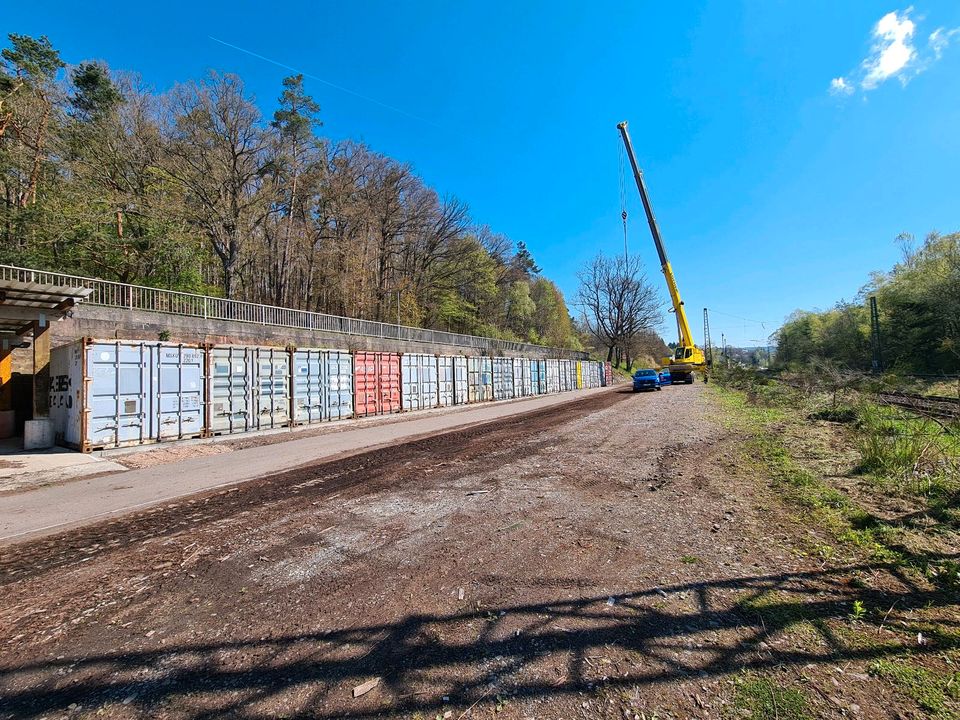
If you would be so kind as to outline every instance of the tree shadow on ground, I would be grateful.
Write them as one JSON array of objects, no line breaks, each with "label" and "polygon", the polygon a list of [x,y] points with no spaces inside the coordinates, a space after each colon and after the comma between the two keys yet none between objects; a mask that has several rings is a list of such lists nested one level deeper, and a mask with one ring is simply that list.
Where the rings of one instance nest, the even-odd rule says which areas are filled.
[{"label": "tree shadow on ground", "polygon": [[[418,713],[433,714],[453,706],[463,708],[501,693],[520,700],[578,694],[598,688],[626,689],[784,666],[868,662],[903,651],[904,645],[890,634],[869,644],[846,637],[853,598],[874,609],[856,623],[876,638],[893,612],[957,610],[957,593],[935,591],[886,564],[865,564],[832,569],[677,584],[619,594],[437,614],[407,615],[396,622],[312,633],[187,643],[150,649],[64,657],[18,666],[0,663],[0,716],[37,717],[75,705],[88,710],[113,704],[148,715],[162,708],[166,714],[196,718],[220,716],[263,717],[275,714],[362,718]],[[915,655],[939,652],[958,643],[957,623],[947,620],[928,644],[911,648]],[[857,590],[850,578],[887,571],[900,578],[896,591]],[[354,700],[349,690],[374,677],[382,678],[378,689]],[[802,642],[778,642],[784,635],[800,629],[809,636]],[[493,577],[488,582],[508,584],[511,579]]]}]

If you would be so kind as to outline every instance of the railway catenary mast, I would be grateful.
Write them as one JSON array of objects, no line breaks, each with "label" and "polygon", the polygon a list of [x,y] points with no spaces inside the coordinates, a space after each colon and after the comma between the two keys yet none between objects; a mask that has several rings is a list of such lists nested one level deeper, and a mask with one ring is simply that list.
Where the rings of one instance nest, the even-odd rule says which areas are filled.
[{"label": "railway catenary mast", "polygon": [[650,202],[642,172],[636,160],[627,128],[627,121],[617,124],[621,135],[632,169],[661,265],[661,269],[665,277],[677,323],[679,340],[674,356],[663,359],[663,365],[670,370],[675,382],[680,381],[689,384],[693,382],[695,371],[703,372],[705,382],[707,378],[707,367],[703,351],[695,345],[690,327],[672,268],[667,256],[656,219]]}]

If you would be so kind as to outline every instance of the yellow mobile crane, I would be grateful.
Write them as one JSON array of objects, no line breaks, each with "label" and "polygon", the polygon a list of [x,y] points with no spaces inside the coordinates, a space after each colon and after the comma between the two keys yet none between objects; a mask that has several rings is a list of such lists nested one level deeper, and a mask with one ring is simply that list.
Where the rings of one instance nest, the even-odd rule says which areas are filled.
[{"label": "yellow mobile crane", "polygon": [[673,357],[664,358],[662,364],[670,370],[674,383],[683,382],[690,385],[694,380],[694,371],[702,371],[705,383],[707,379],[707,364],[703,351],[694,344],[690,327],[672,268],[667,256],[648,195],[642,172],[637,163],[627,129],[627,121],[617,124],[622,137],[633,172],[648,222],[655,244],[672,303],[678,327],[679,342]]}]

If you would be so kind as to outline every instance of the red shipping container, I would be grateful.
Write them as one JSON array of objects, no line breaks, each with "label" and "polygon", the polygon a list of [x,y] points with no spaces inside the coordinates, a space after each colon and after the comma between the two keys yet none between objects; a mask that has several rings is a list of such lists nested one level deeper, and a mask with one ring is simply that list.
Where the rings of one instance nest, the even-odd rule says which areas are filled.
[{"label": "red shipping container", "polygon": [[612,385],[613,380],[612,365],[610,362],[606,362],[603,364],[604,378],[604,385],[608,386]]},{"label": "red shipping container", "polygon": [[360,417],[371,415],[387,414],[401,411],[401,372],[400,355],[395,353],[356,352],[354,356],[354,378],[355,416]]}]

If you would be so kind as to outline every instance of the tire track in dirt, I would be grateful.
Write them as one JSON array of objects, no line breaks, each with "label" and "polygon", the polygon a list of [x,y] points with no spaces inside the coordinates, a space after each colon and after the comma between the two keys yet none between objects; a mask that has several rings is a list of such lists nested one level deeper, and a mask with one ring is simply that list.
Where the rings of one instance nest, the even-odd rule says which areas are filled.
[{"label": "tire track in dirt", "polygon": [[255,509],[281,510],[285,504],[300,505],[320,500],[361,485],[382,490],[416,476],[418,471],[436,465],[438,458],[454,457],[460,462],[508,450],[512,457],[535,454],[548,442],[529,443],[531,436],[589,414],[609,408],[631,396],[628,390],[606,393],[481,424],[362,453],[342,459],[328,460],[242,483],[234,487],[212,491],[54,535],[5,547],[0,562],[0,587],[56,569],[66,567],[152,539],[172,536]]}]

